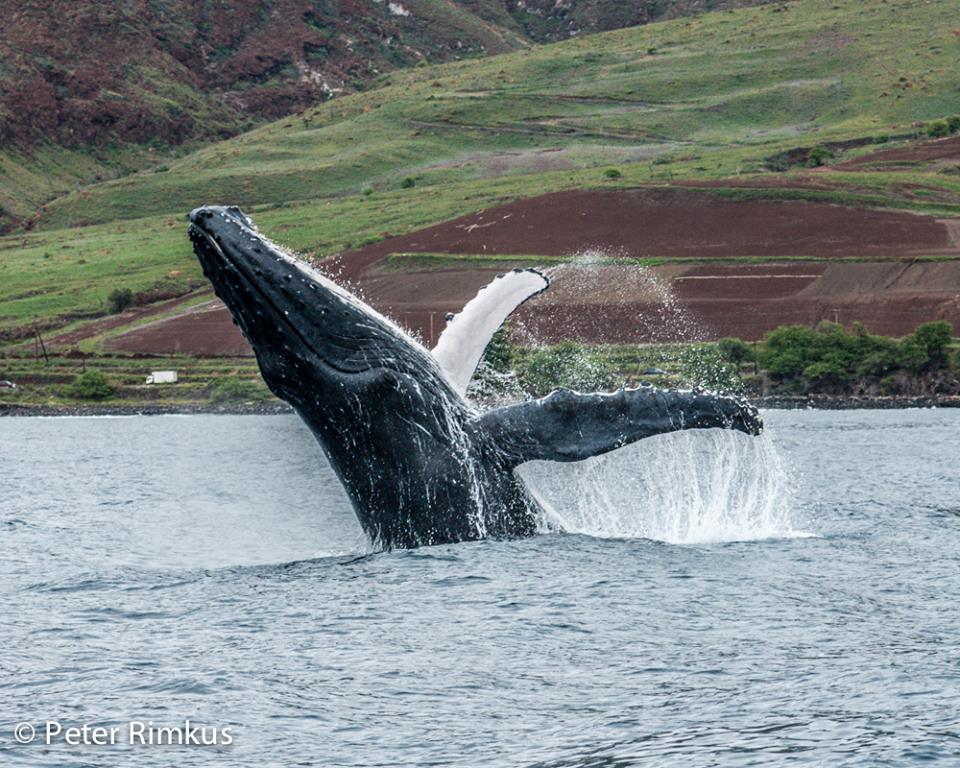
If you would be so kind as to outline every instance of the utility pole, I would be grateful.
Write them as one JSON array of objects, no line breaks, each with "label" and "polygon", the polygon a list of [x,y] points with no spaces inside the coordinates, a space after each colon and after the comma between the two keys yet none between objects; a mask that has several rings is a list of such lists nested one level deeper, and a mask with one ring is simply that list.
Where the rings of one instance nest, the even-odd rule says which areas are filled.
[{"label": "utility pole", "polygon": [[46,365],[49,365],[49,359],[46,348],[39,330],[35,324],[35,331],[36,337],[39,343]]}]

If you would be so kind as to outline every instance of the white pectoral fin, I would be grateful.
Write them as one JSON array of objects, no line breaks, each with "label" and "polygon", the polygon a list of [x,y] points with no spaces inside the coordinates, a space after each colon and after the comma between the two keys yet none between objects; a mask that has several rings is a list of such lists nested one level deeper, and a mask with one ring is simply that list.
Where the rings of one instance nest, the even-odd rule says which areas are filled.
[{"label": "white pectoral fin", "polygon": [[468,385],[490,340],[510,314],[526,300],[548,288],[550,279],[534,269],[517,269],[499,276],[484,288],[464,306],[463,310],[452,318],[441,335],[432,353],[453,386],[461,394],[465,394]]}]

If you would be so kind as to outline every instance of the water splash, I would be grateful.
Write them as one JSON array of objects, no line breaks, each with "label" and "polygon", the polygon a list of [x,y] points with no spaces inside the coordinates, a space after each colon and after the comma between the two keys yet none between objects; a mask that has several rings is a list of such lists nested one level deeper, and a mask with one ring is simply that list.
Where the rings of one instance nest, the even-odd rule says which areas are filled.
[{"label": "water splash", "polygon": [[[791,481],[769,433],[759,439],[723,430],[694,430],[655,437],[579,463],[530,462],[518,472],[545,512],[541,528],[608,538],[643,538],[683,544],[806,536],[793,521]],[[686,386],[728,387],[737,383],[718,353],[700,344],[709,334],[672,291],[668,267],[657,269],[627,261],[627,254],[595,248],[580,252],[571,262],[550,269],[551,289],[530,302],[531,312],[511,323],[513,341],[538,348],[544,344],[536,322],[552,305],[593,303],[597,308],[563,331],[599,339],[619,322],[640,330],[641,337],[660,348],[649,348],[641,355],[649,367],[665,366]],[[514,371],[501,374],[502,381],[491,376],[482,377],[490,393],[477,386],[473,396],[523,399]],[[563,359],[556,379],[584,379],[593,363],[585,347]]]},{"label": "water splash", "polygon": [[605,538],[646,538],[677,544],[754,540],[806,536],[793,522],[790,479],[770,437],[753,438],[721,430],[699,430],[652,437],[605,455],[574,464],[561,465],[535,461],[519,468],[522,477],[545,511],[544,528]]},{"label": "water splash", "polygon": [[[576,319],[571,330],[580,338],[603,338],[609,335],[611,329],[628,319],[647,343],[664,343],[680,341],[694,341],[704,338],[704,330],[697,320],[674,295],[668,275],[637,261],[624,251],[594,247],[578,252],[569,262],[544,270],[552,282],[550,290],[531,301],[531,307],[540,310],[565,305],[589,303],[593,311]],[[537,317],[530,317],[528,323],[514,321],[514,336],[517,341],[528,346],[539,346],[544,342]],[[670,271],[671,267],[660,267],[660,271]]]}]

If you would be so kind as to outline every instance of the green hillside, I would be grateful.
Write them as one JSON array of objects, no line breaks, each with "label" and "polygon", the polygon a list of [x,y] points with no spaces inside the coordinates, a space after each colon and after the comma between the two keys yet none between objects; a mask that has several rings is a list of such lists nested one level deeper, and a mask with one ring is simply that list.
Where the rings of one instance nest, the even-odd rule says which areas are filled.
[{"label": "green hillside", "polygon": [[158,0],[148,3],[104,3],[93,0],[30,0],[14,3],[0,1],[0,16],[4,19],[0,43],[0,231],[18,221],[28,220],[37,206],[82,184],[161,164],[169,153],[225,138],[338,94],[362,89],[382,72],[405,66],[499,53],[528,45],[528,41],[497,0],[475,0],[468,9],[448,0],[408,0],[406,5],[352,1],[332,4],[313,0],[279,0],[234,4],[201,0]]},{"label": "green hillside", "polygon": [[729,191],[737,195],[821,196],[949,214],[960,212],[960,175],[922,170],[895,174],[832,170],[830,189],[800,190],[814,175],[805,169],[772,174],[768,158],[791,149],[847,140],[898,137],[917,133],[917,124],[960,113],[960,38],[952,31],[960,22],[954,0],[866,4],[859,0],[799,0],[793,3],[721,12],[596,35],[491,58],[394,72],[373,90],[340,99],[208,147],[149,171],[83,188],[47,205],[35,231],[0,238],[0,331],[104,312],[106,294],[118,285],[145,292],[175,273],[185,289],[200,278],[184,233],[183,213],[201,203],[235,203],[258,211],[258,222],[278,239],[317,258],[514,197],[571,187],[617,186],[684,181],[787,179],[794,188]]},{"label": "green hillside", "polygon": [[221,0],[160,0],[108,3],[89,0],[0,0],[0,233],[30,220],[36,207],[81,185],[164,164],[171,153],[219,140],[337,96],[363,90],[384,73],[403,68],[486,56],[524,48],[535,42],[647,23],[659,18],[687,16],[717,7],[753,5],[771,0],[645,0],[626,4],[616,0],[575,0],[517,3],[512,0],[406,0],[402,3],[364,0],[261,0],[255,3],[228,3]]}]

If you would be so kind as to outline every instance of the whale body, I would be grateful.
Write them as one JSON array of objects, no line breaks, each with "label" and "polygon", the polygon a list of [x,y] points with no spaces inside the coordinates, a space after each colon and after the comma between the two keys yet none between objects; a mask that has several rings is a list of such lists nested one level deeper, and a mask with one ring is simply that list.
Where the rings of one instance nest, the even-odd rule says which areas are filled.
[{"label": "whale body", "polygon": [[264,379],[272,392],[290,404],[309,427],[342,483],[365,532],[381,548],[401,548],[495,537],[519,537],[535,533],[541,510],[514,469],[530,460],[578,461],[656,434],[684,429],[721,427],[758,435],[763,425],[755,408],[737,399],[696,392],[637,388],[602,395],[559,390],[541,399],[481,412],[464,398],[466,385],[490,335],[519,301],[546,287],[547,280],[537,272],[519,271],[507,276],[468,305],[442,335],[435,356],[391,321],[336,283],[264,237],[238,207],[205,206],[190,213],[189,235],[206,276],[253,348]]}]

